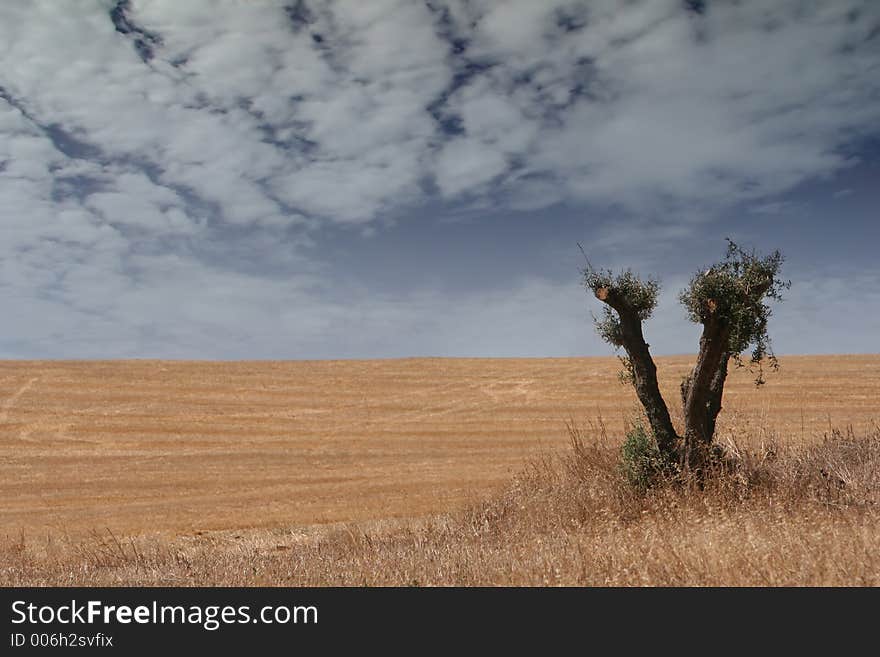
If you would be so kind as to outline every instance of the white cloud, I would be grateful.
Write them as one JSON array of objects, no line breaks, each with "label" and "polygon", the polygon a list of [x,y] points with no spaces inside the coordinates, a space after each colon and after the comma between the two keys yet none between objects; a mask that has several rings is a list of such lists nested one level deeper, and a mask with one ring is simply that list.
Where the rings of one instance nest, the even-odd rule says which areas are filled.
[{"label": "white cloud", "polygon": [[797,203],[790,201],[774,201],[755,205],[750,207],[749,211],[754,214],[765,215],[777,215],[786,213],[799,206]]},{"label": "white cloud", "polygon": [[507,170],[507,160],[504,154],[489,144],[470,139],[455,139],[446,144],[437,159],[436,168],[437,182],[442,192],[447,196],[457,196],[467,191],[479,188]]},{"label": "white cloud", "polygon": [[[137,157],[159,168],[159,183],[186,186],[236,224],[266,221],[292,207],[330,221],[369,221],[391,208],[417,205],[424,199],[422,181],[434,176],[445,196],[505,193],[504,173],[521,178],[522,171],[559,181],[556,198],[618,203],[643,209],[658,195],[689,202],[724,204],[776,194],[807,178],[827,174],[848,163],[839,149],[878,120],[877,46],[865,40],[878,16],[875,6],[853,0],[833,4],[796,2],[712,4],[703,17],[687,13],[679,2],[636,2],[622,12],[616,3],[516,2],[447,3],[455,35],[468,46],[456,57],[436,18],[423,4],[402,1],[378,3],[344,2],[311,6],[308,22],[293,26],[280,3],[142,1],[129,4],[129,19],[162,39],[148,65],[141,61],[128,36],[114,31],[105,2],[84,3],[78,11],[62,11],[46,0],[4,4],[15,20],[3,20],[5,87],[43,125],[56,125],[111,159]],[[428,107],[459,117],[464,134],[449,142]],[[448,86],[469,59],[486,68],[469,71],[458,88]]]},{"label": "white cloud", "polygon": [[[219,355],[225,343],[244,344],[255,327],[284,326],[313,348],[355,312],[380,333],[388,316],[419,324],[397,301],[370,299],[362,306],[332,304],[312,278],[322,259],[306,249],[311,237],[329,226],[355,224],[368,234],[381,222],[417,215],[428,202],[466,200],[478,207],[537,209],[557,203],[610,205],[652,214],[670,205],[712,212],[745,200],[759,213],[783,208],[773,195],[851,164],[847,147],[879,124],[880,40],[871,37],[880,19],[880,4],[853,0],[711,3],[704,16],[687,13],[679,1],[612,2],[463,0],[306,3],[308,11],[292,16],[283,3],[228,0],[86,0],[63,10],[54,0],[8,0],[0,5],[0,256],[3,290],[17,319],[8,325],[9,336],[49,350],[72,339],[101,351],[115,328],[128,336],[113,344],[121,355],[172,342]],[[462,306],[491,326],[521,309],[477,296]],[[236,242],[273,246],[273,250],[223,264]],[[613,244],[645,233],[641,224],[597,236],[598,243]],[[116,6],[142,33],[121,34],[110,19]],[[671,240],[687,232],[686,220],[652,233]],[[511,298],[526,298],[538,287],[524,282]],[[428,313],[431,306],[407,296],[406,306]],[[302,307],[297,320],[279,308]],[[201,344],[197,332],[213,335],[216,342]]]}]

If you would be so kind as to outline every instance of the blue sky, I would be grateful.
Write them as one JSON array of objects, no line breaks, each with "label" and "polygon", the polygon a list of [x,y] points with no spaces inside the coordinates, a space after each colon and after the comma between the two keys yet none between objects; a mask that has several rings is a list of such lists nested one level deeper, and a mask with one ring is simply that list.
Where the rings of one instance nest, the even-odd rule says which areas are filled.
[{"label": "blue sky", "polygon": [[590,313],[599,309],[580,287],[578,241],[599,266],[628,267],[663,280],[661,303],[645,332],[655,354],[694,352],[699,329],[687,323],[675,297],[690,275],[722,255],[725,236],[760,250],[782,249],[793,286],[770,325],[777,353],[874,353],[880,328],[880,221],[880,4],[869,0],[738,2],[523,0],[336,1],[150,0],[5,0],[0,6],[0,294],[4,310],[0,358],[360,358],[414,356],[560,356],[609,354],[591,327]]}]

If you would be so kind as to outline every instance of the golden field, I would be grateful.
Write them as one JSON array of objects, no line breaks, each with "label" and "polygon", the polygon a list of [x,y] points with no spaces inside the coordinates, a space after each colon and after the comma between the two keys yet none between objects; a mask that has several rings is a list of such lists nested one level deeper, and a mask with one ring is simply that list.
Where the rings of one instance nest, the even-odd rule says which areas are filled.
[{"label": "golden field", "polygon": [[[880,356],[780,356],[781,369],[757,389],[747,371],[734,371],[728,383],[717,439],[742,451],[746,467],[714,497],[707,491],[663,491],[635,497],[620,487],[614,463],[625,426],[639,411],[633,392],[619,382],[616,358],[524,359],[413,359],[373,361],[238,362],[102,361],[9,361],[0,363],[0,535],[3,539],[0,584],[531,584],[880,583],[880,525],[875,507],[880,413]],[[678,408],[678,382],[693,360],[686,356],[657,358],[663,389],[674,416]],[[675,560],[661,559],[657,550],[676,535]],[[572,453],[566,421],[580,426],[579,449]],[[853,433],[831,444],[822,437],[849,426]]]}]

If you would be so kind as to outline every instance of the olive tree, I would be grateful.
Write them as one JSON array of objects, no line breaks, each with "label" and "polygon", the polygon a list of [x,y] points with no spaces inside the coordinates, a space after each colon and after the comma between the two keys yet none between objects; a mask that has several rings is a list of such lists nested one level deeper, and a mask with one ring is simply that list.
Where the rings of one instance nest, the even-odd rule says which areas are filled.
[{"label": "olive tree", "polygon": [[756,384],[763,384],[763,367],[766,362],[775,370],[777,362],[771,348],[767,327],[771,311],[766,300],[781,300],[781,291],[791,285],[778,277],[784,257],[777,251],[764,257],[745,251],[729,239],[725,257],[719,262],[695,274],[679,297],[691,321],[703,325],[696,363],[681,385],[684,425],[683,435],[679,435],[672,423],[667,405],[659,389],[656,367],[643,334],[643,322],[651,316],[657,302],[659,283],[653,278],[643,279],[629,270],[616,274],[609,270],[598,270],[589,265],[583,271],[585,287],[604,304],[602,315],[596,319],[596,328],[601,337],[615,347],[624,349],[625,375],[634,387],[660,454],[665,462],[699,468],[709,454],[731,360],[737,366],[753,365],[757,368]]}]

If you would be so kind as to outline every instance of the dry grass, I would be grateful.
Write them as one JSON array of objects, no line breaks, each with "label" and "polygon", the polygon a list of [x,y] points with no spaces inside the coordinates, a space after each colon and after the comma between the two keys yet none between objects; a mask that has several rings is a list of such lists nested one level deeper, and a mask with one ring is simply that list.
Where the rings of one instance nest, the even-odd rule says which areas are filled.
[{"label": "dry grass", "polygon": [[627,485],[620,471],[618,453],[605,435],[572,431],[570,452],[534,461],[500,494],[464,510],[418,520],[299,529],[210,534],[194,538],[121,540],[108,530],[84,541],[38,542],[10,539],[1,547],[0,585],[285,585],[289,586],[466,585],[785,585],[880,585],[880,428],[862,436],[836,431],[817,444],[790,448],[769,442],[756,450],[731,446],[729,467],[713,474],[703,486],[669,481],[641,495]]},{"label": "dry grass", "polygon": [[[692,486],[664,486],[640,496],[624,484],[617,463],[623,427],[637,408],[630,391],[617,382],[615,359],[357,361],[310,363],[0,363],[0,585],[447,585],[451,584],[774,585],[880,585],[878,518],[880,356],[787,357],[764,389],[755,390],[745,372],[733,374],[718,430],[736,465],[697,490]],[[668,400],[676,400],[677,382],[691,358],[659,358],[662,385]],[[563,428],[566,417],[604,416],[571,440]],[[842,435],[830,429],[843,421],[854,427]]]}]

